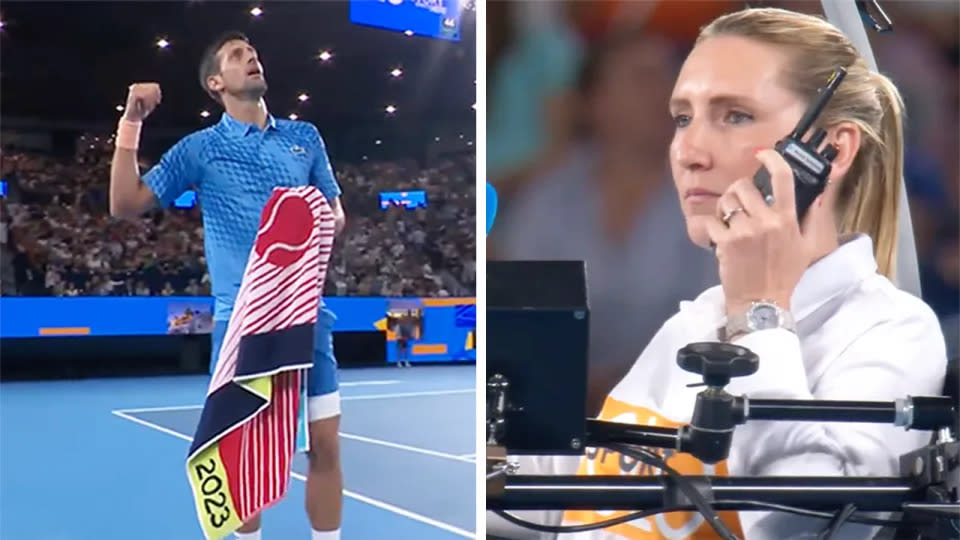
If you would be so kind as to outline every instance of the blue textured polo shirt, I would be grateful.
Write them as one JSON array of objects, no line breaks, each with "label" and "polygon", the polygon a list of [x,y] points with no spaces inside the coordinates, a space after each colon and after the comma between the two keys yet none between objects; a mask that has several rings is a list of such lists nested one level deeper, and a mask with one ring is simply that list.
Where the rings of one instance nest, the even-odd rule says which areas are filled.
[{"label": "blue textured polo shirt", "polygon": [[[320,133],[312,123],[277,119],[270,115],[265,130],[255,125],[240,122],[224,113],[219,123],[188,135],[176,143],[143,178],[163,208],[169,207],[175,199],[189,189],[196,189],[202,213],[206,260],[215,302],[214,319],[220,322],[229,320],[259,224],[261,213],[274,187],[316,186],[331,203],[341,194]],[[321,304],[321,308],[332,318],[333,314]]]}]

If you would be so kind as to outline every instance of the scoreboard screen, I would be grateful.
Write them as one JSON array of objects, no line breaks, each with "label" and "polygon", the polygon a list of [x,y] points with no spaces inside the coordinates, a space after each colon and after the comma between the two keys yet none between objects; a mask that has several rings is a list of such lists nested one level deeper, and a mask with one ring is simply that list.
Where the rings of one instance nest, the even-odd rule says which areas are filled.
[{"label": "scoreboard screen", "polygon": [[407,209],[413,209],[427,206],[426,193],[423,191],[405,191],[403,192],[381,192],[379,196],[380,198],[380,208],[383,210],[393,207],[403,207]]},{"label": "scoreboard screen", "polygon": [[462,0],[350,0],[350,20],[355,24],[374,27],[438,39],[453,41],[460,41]]}]

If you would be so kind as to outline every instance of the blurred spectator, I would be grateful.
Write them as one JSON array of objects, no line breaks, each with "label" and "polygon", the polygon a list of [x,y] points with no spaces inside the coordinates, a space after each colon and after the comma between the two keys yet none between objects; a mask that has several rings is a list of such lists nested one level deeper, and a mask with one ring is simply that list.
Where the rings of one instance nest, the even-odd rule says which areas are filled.
[{"label": "blurred spectator", "polygon": [[[199,208],[156,210],[134,220],[113,219],[108,215],[108,185],[112,138],[88,134],[79,139],[76,153],[69,161],[37,153],[3,152],[4,178],[12,184],[9,197],[2,201],[2,295],[52,295],[209,295],[210,285],[205,266],[202,225]],[[457,158],[423,170],[414,162],[365,163],[360,166],[344,165],[337,171],[348,216],[347,228],[337,242],[327,278],[326,295],[436,296],[453,294],[471,297],[475,292],[475,238],[474,158]],[[401,208],[379,209],[379,191],[425,190],[429,207],[412,211]]]},{"label": "blurred spectator", "polygon": [[0,295],[5,291],[15,291],[16,287],[15,278],[15,272],[13,264],[13,253],[10,249],[10,231],[12,224],[12,220],[9,214],[5,200],[0,200]]},{"label": "blurred spectator", "polygon": [[568,144],[571,132],[570,120],[572,91],[582,55],[581,37],[573,26],[574,4],[549,2],[490,2],[490,13],[488,58],[490,106],[487,122],[488,144],[487,157],[488,176],[501,194],[508,195],[560,159]]},{"label": "blurred spectator", "polygon": [[581,137],[565,160],[550,173],[531,179],[527,186],[503,206],[503,214],[491,232],[490,258],[529,260],[585,260],[591,312],[588,412],[598,412],[602,399],[630,367],[664,320],[675,313],[681,300],[692,298],[718,281],[713,255],[694,246],[689,239],[666,159],[673,125],[666,108],[679,56],[670,42],[643,32],[625,30],[596,45],[581,76]]},{"label": "blurred spectator", "polygon": [[498,1],[488,3],[487,28],[487,61],[489,77],[489,94],[487,128],[487,175],[501,197],[509,197],[533,179],[545,174],[564,158],[574,140],[574,123],[577,100],[576,78],[583,65],[586,50],[611,34],[643,26],[680,41],[693,39],[701,26],[724,12],[738,6],[733,0],[686,0],[682,2],[615,0],[560,0],[551,2]]},{"label": "blurred spectator", "polygon": [[957,119],[960,115],[960,67],[958,60],[960,8],[956,2],[920,2],[907,5],[891,2],[888,12],[897,30],[873,41],[879,66],[897,85],[903,95],[907,111],[905,163],[905,177],[917,249],[923,298],[939,316],[945,332],[950,353],[956,356],[960,339],[960,228],[960,165],[956,153],[960,143]]}]

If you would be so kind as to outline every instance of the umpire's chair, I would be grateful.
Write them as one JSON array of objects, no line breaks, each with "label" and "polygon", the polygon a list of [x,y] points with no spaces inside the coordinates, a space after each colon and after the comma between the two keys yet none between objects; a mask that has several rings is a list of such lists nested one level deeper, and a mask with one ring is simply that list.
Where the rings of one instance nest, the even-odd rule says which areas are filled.
[{"label": "umpire's chair", "polygon": [[956,400],[960,401],[960,373],[960,356],[955,356],[949,359],[947,363],[945,383],[942,395],[954,398]]},{"label": "umpire's chair", "polygon": [[[958,411],[960,411],[960,356],[954,356],[948,359],[944,384],[942,395],[952,398]],[[953,434],[955,438],[960,438],[960,424],[954,426],[954,432]]]}]

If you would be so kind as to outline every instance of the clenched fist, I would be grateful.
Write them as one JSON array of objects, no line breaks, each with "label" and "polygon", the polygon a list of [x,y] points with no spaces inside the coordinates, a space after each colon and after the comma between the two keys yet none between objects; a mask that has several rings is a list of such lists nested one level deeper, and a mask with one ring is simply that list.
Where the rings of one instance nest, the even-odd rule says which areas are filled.
[{"label": "clenched fist", "polygon": [[144,120],[157,106],[161,101],[162,96],[159,83],[135,83],[130,86],[124,113],[124,118],[130,121],[137,122]]}]

